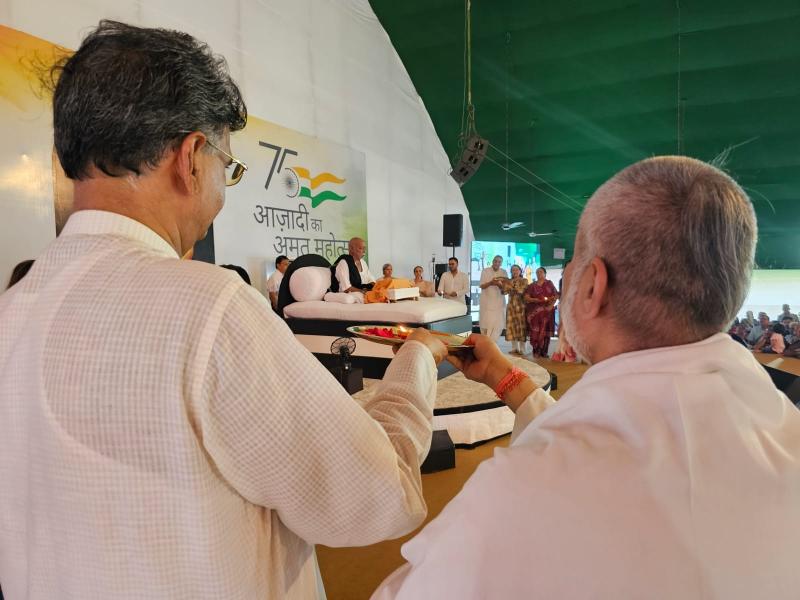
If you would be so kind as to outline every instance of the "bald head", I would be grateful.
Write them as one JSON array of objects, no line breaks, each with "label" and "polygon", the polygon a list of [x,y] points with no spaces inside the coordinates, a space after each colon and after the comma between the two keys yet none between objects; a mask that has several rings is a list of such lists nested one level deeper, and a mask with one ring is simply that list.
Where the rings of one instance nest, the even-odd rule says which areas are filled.
[{"label": "bald head", "polygon": [[[694,342],[723,330],[733,320],[747,293],[752,270],[757,231],[754,211],[746,194],[727,174],[705,163],[685,157],[658,157],[638,162],[617,174],[597,190],[587,204],[580,220],[571,272],[573,282],[587,268],[604,270],[607,284],[605,313],[629,339],[639,339],[645,348]],[[567,290],[567,305],[571,294],[578,290]],[[598,257],[603,265],[591,262]]]},{"label": "bald head", "polygon": [[350,238],[348,245],[348,252],[354,259],[359,260],[363,258],[366,252],[366,245],[365,241],[361,238],[357,237]]}]

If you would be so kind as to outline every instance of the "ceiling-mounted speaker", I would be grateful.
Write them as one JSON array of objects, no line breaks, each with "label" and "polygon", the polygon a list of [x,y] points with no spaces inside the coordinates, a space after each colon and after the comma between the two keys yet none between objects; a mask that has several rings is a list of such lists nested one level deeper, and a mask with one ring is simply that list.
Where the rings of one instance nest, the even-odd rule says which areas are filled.
[{"label": "ceiling-mounted speaker", "polygon": [[486,156],[489,146],[489,142],[479,136],[475,135],[468,139],[458,164],[452,168],[451,175],[456,182],[461,186],[469,180],[475,173]]}]

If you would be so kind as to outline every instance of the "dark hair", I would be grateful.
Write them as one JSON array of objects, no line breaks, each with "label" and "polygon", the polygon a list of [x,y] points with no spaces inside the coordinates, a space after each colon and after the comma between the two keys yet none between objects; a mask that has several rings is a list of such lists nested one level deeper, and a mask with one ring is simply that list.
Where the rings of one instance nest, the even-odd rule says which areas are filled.
[{"label": "dark hair", "polygon": [[56,81],[53,100],[54,140],[59,159],[68,178],[81,180],[88,177],[93,165],[109,176],[123,176],[130,172],[140,174],[144,167],[154,168],[168,149],[175,148],[183,138],[182,132],[201,131],[213,139],[218,139],[227,127],[233,133],[246,125],[247,111],[239,89],[229,75],[225,59],[212,53],[209,47],[188,34],[165,29],[143,28],[103,19],[96,29],[85,38],[76,53],[63,59],[51,69],[51,81]]},{"label": "dark hair", "polygon": [[280,255],[276,258],[275,263],[275,267],[278,268],[282,261],[287,260],[289,260],[287,256],[283,255]]},{"label": "dark hair", "polygon": [[512,270],[516,267],[520,272],[520,276],[522,273],[522,267],[515,263],[516,264],[512,264],[509,269]]},{"label": "dark hair", "polygon": [[546,268],[542,266],[538,267],[537,268],[535,271],[538,271],[540,268],[546,275],[547,271]]},{"label": "dark hair", "polygon": [[772,328],[773,332],[778,334],[784,336],[788,333],[785,328],[781,323],[777,323],[772,326]]},{"label": "dark hair", "polygon": [[19,263],[14,267],[6,289],[10,288],[24,278],[34,263],[34,260],[29,259],[23,261]]},{"label": "dark hair", "polygon": [[242,267],[237,265],[229,264],[220,265],[220,267],[230,270],[234,271],[249,285],[251,285],[251,281],[249,275],[246,270]]},{"label": "dark hair", "polygon": [[448,263],[451,260],[455,261],[457,265],[459,263],[458,259],[456,257],[452,257],[448,259]]}]

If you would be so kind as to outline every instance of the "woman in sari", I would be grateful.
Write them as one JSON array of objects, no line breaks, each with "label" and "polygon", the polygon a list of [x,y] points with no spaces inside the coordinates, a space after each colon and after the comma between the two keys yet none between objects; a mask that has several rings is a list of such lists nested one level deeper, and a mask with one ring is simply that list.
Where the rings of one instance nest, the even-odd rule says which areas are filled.
[{"label": "woman in sari", "polygon": [[511,354],[524,355],[528,329],[525,315],[526,309],[524,297],[528,282],[522,275],[522,268],[514,263],[511,267],[511,278],[504,282],[503,292],[508,295],[505,336],[512,344]]},{"label": "woman in sari", "polygon": [[553,283],[546,279],[546,270],[540,266],[536,271],[537,280],[530,284],[525,291],[524,298],[526,305],[526,317],[530,333],[533,356],[547,358],[550,339],[555,330],[554,305],[558,297],[558,293]]}]

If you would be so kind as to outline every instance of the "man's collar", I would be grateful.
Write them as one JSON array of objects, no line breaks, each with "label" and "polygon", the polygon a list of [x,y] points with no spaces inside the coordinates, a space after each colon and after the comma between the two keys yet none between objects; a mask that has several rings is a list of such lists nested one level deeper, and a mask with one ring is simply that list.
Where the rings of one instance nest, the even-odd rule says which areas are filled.
[{"label": "man's collar", "polygon": [[178,254],[169,243],[147,226],[131,218],[112,212],[96,210],[82,210],[71,214],[60,235],[61,236],[80,235],[110,235],[124,237],[135,240],[145,245],[158,254],[172,258],[179,258]]}]

